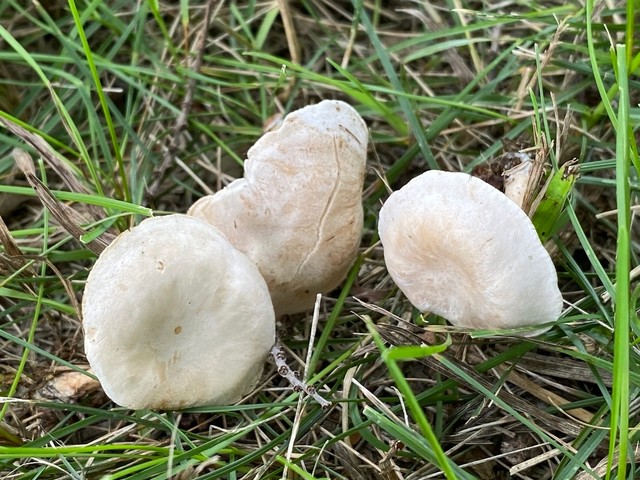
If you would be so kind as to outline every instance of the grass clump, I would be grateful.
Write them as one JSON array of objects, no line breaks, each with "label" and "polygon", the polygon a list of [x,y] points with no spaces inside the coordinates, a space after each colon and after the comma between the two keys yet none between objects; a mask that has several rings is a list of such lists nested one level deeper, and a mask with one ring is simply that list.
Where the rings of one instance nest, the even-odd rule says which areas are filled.
[{"label": "grass clump", "polygon": [[[453,0],[436,5],[426,2],[232,2],[88,2],[81,0],[33,3],[8,0],[0,4],[0,328],[0,470],[5,478],[240,478],[423,479],[427,478],[628,479],[640,476],[637,464],[640,383],[637,316],[638,230],[634,217],[639,188],[637,172],[638,70],[635,2],[476,2]],[[85,278],[99,251],[116,235],[155,212],[184,212],[199,196],[215,192],[242,174],[244,154],[275,116],[323,98],[340,98],[354,105],[369,124],[372,140],[365,194],[366,219],[360,255],[343,287],[322,300],[315,343],[309,346],[310,321],[283,320],[280,333],[286,353],[332,406],[327,411],[289,388],[273,366],[267,369],[260,388],[238,405],[174,412],[128,411],[111,405],[89,373],[82,347],[79,301]],[[550,242],[567,308],[556,326],[536,339],[485,338],[486,331],[468,335],[417,314],[387,276],[375,230],[380,201],[416,175],[430,168],[469,172],[499,156],[510,141],[543,151],[548,171],[578,158],[581,171]],[[14,148],[25,150],[30,158],[17,163]]]}]

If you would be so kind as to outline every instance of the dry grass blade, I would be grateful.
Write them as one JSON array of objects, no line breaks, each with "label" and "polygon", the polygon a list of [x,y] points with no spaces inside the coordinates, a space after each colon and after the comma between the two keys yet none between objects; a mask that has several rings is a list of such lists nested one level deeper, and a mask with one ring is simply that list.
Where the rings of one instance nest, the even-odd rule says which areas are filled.
[{"label": "dry grass blade", "polygon": [[[37,151],[45,162],[49,165],[71,192],[82,193],[88,193],[88,191],[84,186],[77,178],[74,173],[69,167],[40,135],[29,131],[7,118],[0,117],[0,122],[10,131],[15,135],[20,138]],[[95,218],[100,218],[103,212],[97,207],[93,205],[87,205],[87,208]]]},{"label": "dry grass blade", "polygon": [[[25,152],[19,149],[14,149],[13,155],[17,165],[22,171],[38,197],[44,206],[49,210],[51,214],[69,234],[82,243],[82,237],[86,232],[81,225],[87,221],[77,212],[72,208],[56,199],[49,189],[35,176],[35,169],[31,157]],[[105,232],[97,238],[87,244],[88,248],[98,255],[107,247],[114,237],[109,233]]]},{"label": "dry grass blade", "polygon": [[[554,53],[556,49],[561,43],[562,35],[568,27],[568,22],[564,19],[558,26],[551,41],[547,50],[542,55],[540,69],[544,70],[549,63],[554,57]],[[526,84],[522,86],[519,102],[516,106],[516,110],[521,110],[524,99],[529,93],[537,81],[534,69],[529,69],[531,77]]]},{"label": "dry grass blade", "polygon": [[1,215],[0,217],[0,241],[4,248],[6,254],[10,256],[21,256],[22,252],[18,245],[15,241]]},{"label": "dry grass blade", "polygon": [[[596,383],[592,370],[582,362],[568,358],[563,358],[561,362],[556,358],[541,354],[528,352],[518,362],[517,367],[546,375],[564,379],[570,379],[581,382]],[[607,386],[612,386],[612,376],[610,372],[598,368],[598,373],[603,383]]]},{"label": "dry grass blade", "polygon": [[[4,248],[4,252],[0,252],[0,274],[9,276],[15,272],[20,271],[25,265],[27,260],[12,236],[1,215],[0,218],[0,242]],[[30,273],[35,273],[31,269]]]},{"label": "dry grass blade", "polygon": [[290,57],[293,63],[299,64],[301,59],[300,52],[300,44],[293,20],[293,17],[291,13],[289,0],[277,0],[278,6],[282,19],[290,55]]},{"label": "dry grass blade", "polygon": [[[188,122],[189,114],[193,104],[194,91],[196,87],[196,77],[192,76],[188,80],[184,97],[181,103],[181,110],[174,124],[170,134],[167,138],[168,144],[165,149],[162,160],[155,174],[155,179],[152,184],[148,187],[148,192],[152,197],[157,195],[162,183],[164,177],[164,173],[170,168],[175,159],[177,152],[185,146],[179,144],[182,140],[184,144],[184,129]],[[225,2],[218,2],[214,12],[212,14],[213,2],[206,2],[204,10],[204,18],[200,29],[195,40],[189,69],[194,72],[199,73],[201,68],[204,51],[206,46],[207,34],[212,20]]]},{"label": "dry grass blade", "polygon": [[[575,480],[598,480],[603,479],[605,475],[607,470],[607,459],[606,457],[601,460],[598,463],[593,469],[596,476],[595,476],[589,472],[580,472],[575,478]],[[640,447],[636,443],[635,450],[630,454],[632,454],[636,463],[640,462]],[[615,459],[617,463],[619,456],[616,451]]]},{"label": "dry grass blade", "polygon": [[[536,398],[550,405],[554,405],[558,407],[571,403],[559,395],[512,371],[509,371],[507,378],[508,381],[521,388]],[[588,424],[592,422],[593,418],[592,414],[584,409],[580,408],[574,408],[566,411],[571,415],[581,421]],[[495,368],[501,373],[505,373],[508,369],[502,365]]]},{"label": "dry grass blade", "polygon": [[526,470],[530,469],[535,466],[543,462],[546,462],[554,457],[558,457],[562,453],[557,449],[552,449],[542,454],[513,466],[509,471],[510,474],[515,475]]}]

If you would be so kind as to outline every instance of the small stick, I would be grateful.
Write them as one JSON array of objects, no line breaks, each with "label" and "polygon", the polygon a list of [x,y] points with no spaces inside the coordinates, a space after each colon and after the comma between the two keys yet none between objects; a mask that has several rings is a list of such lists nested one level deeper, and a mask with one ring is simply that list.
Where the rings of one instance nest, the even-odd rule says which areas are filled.
[{"label": "small stick", "polygon": [[[196,83],[196,79],[194,75],[188,81],[186,87],[185,95],[181,104],[181,110],[173,126],[170,130],[170,137],[164,151],[163,157],[159,167],[154,175],[156,179],[147,190],[154,196],[158,190],[163,179],[164,174],[171,165],[176,155],[176,151],[180,148],[179,142],[183,140],[183,131],[188,122],[188,116],[191,110]],[[212,15],[212,2],[207,2],[205,6],[204,18],[201,29],[194,43],[195,57],[192,61],[189,67],[193,72],[199,73],[201,69],[203,56],[206,45],[207,33],[212,16],[215,17],[223,2],[219,3]]]},{"label": "small stick", "polygon": [[303,376],[303,382],[307,382],[309,373],[308,369],[309,363],[310,365],[313,350],[313,346],[315,342],[315,335],[316,335],[319,318],[319,313],[322,294],[318,293],[316,297],[312,321],[311,330],[309,337],[309,344],[308,348]]},{"label": "small stick", "polygon": [[[309,335],[309,348],[307,348],[307,359],[304,366],[304,372],[302,375],[302,385],[306,385],[307,380],[307,376],[309,372],[309,363],[311,360],[311,354],[315,340],[316,330],[318,326],[318,319],[320,316],[320,302],[322,299],[322,295],[320,292],[316,297],[316,302],[313,311],[313,319],[311,323],[311,332]],[[298,405],[296,408],[296,415],[294,418],[286,456],[287,462],[291,462],[291,458],[300,426],[300,422],[304,408],[304,402],[301,394],[298,398]],[[287,474],[289,466],[285,464],[282,478],[288,478]],[[298,378],[297,372],[293,372],[293,377]],[[326,408],[323,404],[322,408]],[[280,366],[278,370],[280,373]],[[322,397],[319,398],[324,401]],[[309,387],[307,386],[307,392]]]},{"label": "small stick", "polygon": [[[302,381],[302,385],[305,385],[308,378],[308,365],[309,365],[315,338],[315,334],[317,327],[319,316],[320,305],[322,294],[318,293],[316,298],[310,335],[309,336],[309,343]],[[290,463],[296,439],[298,433],[302,414],[304,407],[303,396],[299,396],[297,406],[286,455],[286,460]],[[285,466],[282,478],[287,478],[288,465]],[[294,377],[297,377],[296,372],[294,372]]]},{"label": "small stick", "polygon": [[310,396],[324,409],[330,408],[331,403],[318,394],[316,390],[313,386],[309,386],[299,379],[299,372],[291,370],[291,369],[286,362],[286,355],[283,348],[277,340],[271,350],[271,355],[277,368],[278,373],[283,377],[287,379],[292,386],[293,390],[297,392],[303,392]]}]

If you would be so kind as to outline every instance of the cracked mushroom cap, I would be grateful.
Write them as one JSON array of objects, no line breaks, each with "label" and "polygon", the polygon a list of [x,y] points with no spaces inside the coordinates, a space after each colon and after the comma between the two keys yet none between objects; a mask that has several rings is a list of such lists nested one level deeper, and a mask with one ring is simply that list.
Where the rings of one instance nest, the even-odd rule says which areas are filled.
[{"label": "cracked mushroom cap", "polygon": [[390,195],[379,214],[379,232],[384,251],[385,263],[392,278],[412,304],[422,312],[432,312],[445,318],[456,326],[477,329],[509,329],[556,321],[561,312],[562,298],[557,283],[557,275],[552,260],[540,241],[533,225],[525,213],[503,194],[483,181],[464,173],[428,171]]},{"label": "cracked mushroom cap", "polygon": [[352,107],[341,101],[327,100],[315,105],[308,106],[287,115],[279,128],[262,136],[248,152],[243,178],[236,180],[214,195],[203,197],[192,206],[188,214],[205,220],[220,229],[234,245],[256,263],[269,288],[277,316],[300,312],[312,307],[317,293],[324,293],[333,289],[343,280],[355,258],[360,241],[363,222],[362,193],[365,169],[368,132],[364,121]]},{"label": "cracked mushroom cap", "polygon": [[106,394],[117,404],[131,408],[176,409],[192,406],[233,403],[250,390],[259,378],[268,353],[275,340],[275,318],[267,287],[254,264],[243,254],[234,248],[219,231],[203,221],[184,215],[171,215],[146,219],[136,227],[119,235],[104,251],[96,262],[87,280],[82,305],[86,355]]}]

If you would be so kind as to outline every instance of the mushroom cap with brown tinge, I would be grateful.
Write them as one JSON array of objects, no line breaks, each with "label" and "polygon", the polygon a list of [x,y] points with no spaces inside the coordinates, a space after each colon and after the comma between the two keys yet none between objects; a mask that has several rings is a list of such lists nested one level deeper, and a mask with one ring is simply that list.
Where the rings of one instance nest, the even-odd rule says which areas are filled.
[{"label": "mushroom cap with brown tinge", "polygon": [[122,234],[104,250],[89,274],[82,304],[86,355],[106,394],[116,403],[131,408],[176,409],[199,405],[226,404],[236,401],[253,386],[260,376],[266,357],[275,340],[275,317],[266,284],[253,263],[243,254],[234,248],[218,230],[201,220],[183,214],[145,219],[136,227]]},{"label": "mushroom cap with brown tinge", "polygon": [[542,245],[533,225],[525,213],[503,194],[483,181],[463,173],[428,171],[412,180],[389,197],[379,214],[379,233],[384,249],[385,263],[392,278],[412,304],[421,311],[438,314],[457,326],[478,329],[509,329],[556,321],[561,312],[562,298],[557,283],[557,276],[552,260]]},{"label": "mushroom cap with brown tinge", "polygon": [[244,176],[214,195],[203,197],[192,206],[187,214],[204,219],[224,232],[230,242],[255,262],[268,285],[277,315],[299,312],[312,307],[317,293],[324,293],[336,287],[344,278],[355,257],[360,240],[363,222],[362,196],[368,135],[365,123],[352,107],[341,101],[326,100],[316,105],[308,106],[287,115],[279,128],[262,136],[248,152]]}]

